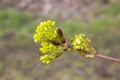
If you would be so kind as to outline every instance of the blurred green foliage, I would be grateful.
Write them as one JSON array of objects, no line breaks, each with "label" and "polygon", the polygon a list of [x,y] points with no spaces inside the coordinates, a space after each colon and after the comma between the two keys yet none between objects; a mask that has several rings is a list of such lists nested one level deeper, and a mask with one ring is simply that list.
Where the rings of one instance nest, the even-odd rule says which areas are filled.
[{"label": "blurred green foliage", "polygon": [[[36,25],[39,23],[37,19],[34,18],[36,17],[31,14],[26,12],[17,11],[13,9],[8,8],[8,9],[2,7],[1,9],[0,7],[0,33],[1,33],[0,37],[4,35],[7,31],[13,30],[17,31],[17,36],[18,34],[20,38],[20,36],[26,36],[24,37],[29,36],[33,34],[32,32],[34,31]],[[39,20],[40,22],[40,19]]]}]

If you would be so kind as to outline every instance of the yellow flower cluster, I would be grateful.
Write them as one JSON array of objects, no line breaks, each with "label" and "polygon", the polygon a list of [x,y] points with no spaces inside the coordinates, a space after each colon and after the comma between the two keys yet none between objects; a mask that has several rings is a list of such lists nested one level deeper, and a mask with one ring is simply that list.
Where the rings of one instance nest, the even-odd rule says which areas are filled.
[{"label": "yellow flower cluster", "polygon": [[34,41],[34,42],[45,41],[50,40],[55,37],[56,37],[55,30],[57,28],[54,28],[55,24],[55,21],[48,20],[48,21],[41,22],[37,27],[36,32],[33,37]]},{"label": "yellow flower cluster", "polygon": [[[47,64],[53,60],[57,57],[61,55],[63,51],[63,49],[59,49],[59,45],[60,45],[61,41],[60,37],[61,38],[60,34],[61,36],[61,33],[58,33],[58,30],[60,30],[54,27],[55,25],[55,21],[48,20],[48,21],[41,22],[37,27],[34,35],[33,36],[34,42],[41,42],[41,46],[40,50],[43,54],[43,56],[40,56],[40,59],[42,62]],[[54,45],[56,44],[60,44],[58,45]]]},{"label": "yellow flower cluster", "polygon": [[56,51],[57,51],[57,46],[54,45],[50,43],[42,42],[41,44],[42,48],[41,46],[40,51],[44,54],[45,53],[49,53],[47,52],[52,53]]},{"label": "yellow flower cluster", "polygon": [[45,56],[41,56],[40,59],[43,63],[47,64],[51,62],[54,58],[53,56],[49,55],[43,55]]},{"label": "yellow flower cluster", "polygon": [[74,38],[71,38],[71,44],[76,51],[77,49],[80,53],[81,54],[85,56],[85,57],[89,57],[90,58],[94,57],[94,56],[96,53],[95,49],[92,47],[90,43],[91,43],[91,40],[87,38],[86,39],[84,34],[78,34],[77,36],[76,34]]}]

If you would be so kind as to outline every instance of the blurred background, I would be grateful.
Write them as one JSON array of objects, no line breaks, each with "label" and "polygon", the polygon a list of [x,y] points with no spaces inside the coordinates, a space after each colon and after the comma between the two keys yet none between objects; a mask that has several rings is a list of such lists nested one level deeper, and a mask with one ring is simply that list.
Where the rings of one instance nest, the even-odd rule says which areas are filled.
[{"label": "blurred background", "polygon": [[77,53],[66,53],[51,63],[47,65],[40,63],[42,62],[38,59],[41,54],[39,51],[40,44],[35,44],[32,37],[34,33],[36,27],[40,22],[41,21],[45,20],[50,19],[57,21],[57,27],[58,27],[62,29],[64,34],[67,39],[75,34],[82,33],[86,34],[87,36],[88,37],[92,39],[92,44],[97,51],[99,53],[105,55],[111,56],[120,59],[120,0],[0,0],[0,80],[120,80],[120,64],[115,62],[98,58],[88,59],[86,59],[82,57]]}]

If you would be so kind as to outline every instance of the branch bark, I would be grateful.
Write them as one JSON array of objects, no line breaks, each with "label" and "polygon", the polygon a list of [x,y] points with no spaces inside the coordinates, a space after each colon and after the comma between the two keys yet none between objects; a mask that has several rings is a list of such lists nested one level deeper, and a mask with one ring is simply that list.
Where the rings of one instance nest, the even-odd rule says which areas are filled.
[{"label": "branch bark", "polygon": [[96,54],[95,56],[101,58],[107,59],[108,60],[112,60],[112,61],[120,63],[120,59],[118,59],[111,57],[100,54]]}]

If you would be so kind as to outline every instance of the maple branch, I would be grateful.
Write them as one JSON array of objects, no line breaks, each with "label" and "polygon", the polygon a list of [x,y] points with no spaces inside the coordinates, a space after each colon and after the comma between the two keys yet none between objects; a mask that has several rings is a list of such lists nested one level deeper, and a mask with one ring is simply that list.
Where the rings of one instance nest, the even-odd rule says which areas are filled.
[{"label": "maple branch", "polygon": [[96,54],[95,56],[101,58],[107,59],[108,60],[112,60],[112,61],[120,63],[120,59],[118,59],[111,57],[100,54]]}]

